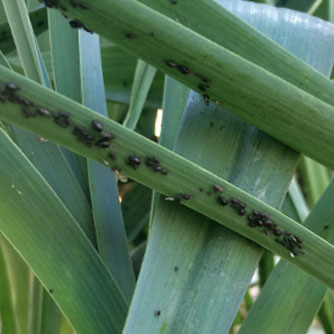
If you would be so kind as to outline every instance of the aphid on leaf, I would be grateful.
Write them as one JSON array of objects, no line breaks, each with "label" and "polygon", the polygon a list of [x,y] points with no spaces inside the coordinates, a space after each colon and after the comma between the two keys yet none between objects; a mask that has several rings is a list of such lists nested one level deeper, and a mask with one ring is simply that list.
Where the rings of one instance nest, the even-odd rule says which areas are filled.
[{"label": "aphid on leaf", "polygon": [[224,206],[228,205],[229,201],[225,198],[222,196],[221,195],[218,199],[220,204]]},{"label": "aphid on leaf", "polygon": [[20,89],[20,87],[16,84],[12,82],[11,82],[6,85],[6,89],[11,92],[19,91]]},{"label": "aphid on leaf", "polygon": [[165,61],[165,64],[169,67],[176,68],[177,66],[177,64],[175,62],[171,61]]},{"label": "aphid on leaf", "polygon": [[190,200],[192,196],[191,195],[186,193],[181,193],[183,194],[180,194],[181,199],[188,200]]},{"label": "aphid on leaf", "polygon": [[103,127],[102,124],[95,120],[93,120],[91,124],[92,124],[92,128],[95,130],[99,131],[99,132],[103,131]]},{"label": "aphid on leaf", "polygon": [[43,108],[39,108],[38,111],[38,112],[41,116],[50,117],[51,115],[51,114],[47,109]]},{"label": "aphid on leaf", "polygon": [[223,190],[221,186],[216,184],[214,185],[214,189],[216,192],[220,192],[220,194]]},{"label": "aphid on leaf", "polygon": [[132,33],[126,33],[126,35],[125,36],[129,39],[134,40],[132,39],[136,39],[136,35]]},{"label": "aphid on leaf", "polygon": [[185,75],[186,75],[190,74],[190,70],[186,67],[182,65],[180,65],[177,67],[180,72]]},{"label": "aphid on leaf", "polygon": [[155,311],[155,316],[158,317],[161,315],[161,311],[160,310],[156,310],[158,311]]}]

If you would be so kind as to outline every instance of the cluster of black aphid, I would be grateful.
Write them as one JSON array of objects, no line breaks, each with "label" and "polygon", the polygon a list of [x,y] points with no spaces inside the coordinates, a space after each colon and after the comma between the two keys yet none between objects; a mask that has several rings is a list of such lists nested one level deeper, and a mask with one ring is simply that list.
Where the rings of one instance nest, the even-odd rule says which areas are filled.
[{"label": "cluster of black aphid", "polygon": [[154,172],[158,172],[164,175],[167,175],[168,173],[168,171],[160,165],[160,159],[157,158],[153,156],[147,156],[145,162],[146,166],[151,167]]},{"label": "cluster of black aphid", "polygon": [[[207,105],[209,104],[210,99],[209,95],[205,93],[208,88],[210,88],[210,86],[211,80],[208,78],[200,74],[196,73],[193,74],[201,80],[199,84],[198,85],[199,90],[203,92],[202,96],[204,100]],[[168,67],[174,68],[178,70],[181,74],[187,75],[192,73],[188,67],[179,64],[174,61],[170,60],[166,60],[165,63]]]},{"label": "cluster of black aphid", "polygon": [[[58,0],[39,0],[39,2],[44,3],[46,7],[51,8],[59,9],[64,17],[68,20],[68,16],[66,14],[67,8],[61,4],[60,5]],[[69,21],[70,26],[75,29],[79,29],[81,28],[90,33],[93,33],[93,31],[89,29],[80,21],[76,19]],[[81,1],[77,1],[71,0],[70,5],[74,8],[79,8],[83,10],[88,10],[91,8],[88,4]]]}]

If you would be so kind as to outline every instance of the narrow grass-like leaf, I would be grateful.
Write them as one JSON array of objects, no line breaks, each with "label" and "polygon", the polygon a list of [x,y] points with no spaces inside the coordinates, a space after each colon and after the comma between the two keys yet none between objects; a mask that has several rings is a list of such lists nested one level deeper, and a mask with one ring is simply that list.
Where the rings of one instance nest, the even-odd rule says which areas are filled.
[{"label": "narrow grass-like leaf", "polygon": [[[9,23],[4,23],[0,25],[0,49],[3,53],[7,54],[15,49],[15,44],[11,34],[10,28],[8,24]],[[32,26],[33,24],[34,31],[36,35],[37,36],[43,32],[47,29],[47,26],[46,9],[44,8],[40,9],[37,9],[30,13],[30,18]]]},{"label": "narrow grass-like leaf", "polygon": [[1,133],[1,152],[0,178],[2,194],[0,224],[0,229],[21,254],[43,284],[49,291],[58,305],[66,315],[78,333],[121,333],[122,324],[127,311],[127,305],[116,283],[104,265],[93,247],[67,209],[33,166],[2,131]]},{"label": "narrow grass-like leaf", "polygon": [[[287,197],[289,197],[296,211],[296,215],[287,214],[292,218],[297,220],[304,221],[308,215],[309,214],[309,210],[304,198],[301,190],[295,177],[294,177],[290,185],[289,190]],[[296,219],[295,216],[299,217],[299,219]]]},{"label": "narrow grass-like leaf", "polygon": [[152,196],[152,191],[149,189],[141,185],[136,185],[127,193],[126,193],[122,200],[122,209],[124,220],[128,241],[131,242],[136,238],[144,226],[148,224],[149,220],[150,205]]},{"label": "narrow grass-like leaf", "polygon": [[[94,219],[94,223],[97,240],[97,247],[100,254],[106,265],[110,270],[121,289],[128,302],[130,303],[135,285],[135,280],[128,251],[127,242],[123,219],[118,196],[118,188],[115,174],[111,172],[109,168],[94,161],[88,161],[87,170],[88,170],[90,194]],[[80,44],[80,56],[82,96],[84,105],[88,106],[103,115],[107,117],[107,111],[102,72],[99,37],[95,35],[92,36],[86,32],[80,32],[79,38]],[[94,137],[103,130],[98,128],[98,125],[92,121],[90,125],[95,131]],[[108,145],[111,143],[107,140]]]},{"label": "narrow grass-like leaf", "polygon": [[1,242],[1,246],[5,260],[7,264],[8,274],[11,286],[10,287],[13,299],[16,323],[17,323],[17,333],[22,334],[26,334],[28,330],[28,324],[29,320],[28,318],[30,301],[29,298],[29,281],[30,271],[28,267],[16,251],[3,236],[1,233],[0,238]]},{"label": "narrow grass-like leaf", "polygon": [[[70,27],[65,19],[61,14],[54,11],[49,11],[48,15],[50,28],[49,27],[51,45],[52,65],[55,89],[60,93],[80,103],[82,99],[80,75],[79,48],[79,32],[74,30]],[[71,168],[86,196],[89,200],[89,192],[87,171],[86,160],[79,156],[67,150],[63,149],[62,151],[66,158]]]},{"label": "narrow grass-like leaf", "polygon": [[[210,83],[205,92],[211,99],[221,101],[227,109],[279,140],[297,150],[330,167],[334,167],[332,156],[334,152],[334,136],[332,130],[334,121],[332,109],[329,105],[256,65],[244,59],[224,48],[136,1],[122,2],[115,0],[96,0],[89,10],[85,11],[79,8],[68,7],[66,14],[82,22],[87,28],[112,39],[155,67],[179,80],[188,86],[202,93],[202,80],[209,79]],[[322,94],[317,92],[317,96],[326,100],[333,102],[334,84],[319,73],[304,65],[308,78],[307,82],[311,82],[312,86],[323,87]],[[60,4],[68,4],[67,0],[61,0]]]},{"label": "narrow grass-like leaf", "polygon": [[190,89],[168,76],[165,77],[165,82],[163,100],[163,104],[162,108],[163,110],[161,135],[159,139],[159,143],[168,149],[172,149],[174,145],[180,127],[183,114],[188,98]]},{"label": "narrow grass-like leaf", "polygon": [[7,16],[9,24],[11,28],[12,34],[15,41],[16,48],[23,66],[25,73],[28,77],[41,83],[45,83],[40,64],[36,48],[37,46],[34,35],[27,11],[24,0],[2,0]]},{"label": "narrow grass-like leaf", "polygon": [[[3,104],[0,110],[0,118],[14,123],[38,134],[91,159],[121,170],[133,179],[165,195],[179,197],[183,192],[192,195],[191,200],[181,200],[181,203],[201,213],[256,242],[266,248],[292,262],[329,286],[334,286],[334,266],[330,265],[332,258],[330,254],[334,251],[334,247],[279,212],[220,178],[186,160],[151,141],[96,113],[87,108],[4,68],[0,67],[0,86],[10,82],[16,82],[21,88],[19,95],[38,104],[47,106],[50,112],[56,112],[60,110],[68,112],[72,124],[78,124],[89,131],[92,120],[97,120],[102,124],[106,131],[113,133],[116,139],[113,151],[117,158],[117,162],[110,159],[108,151],[97,147],[91,148],[76,139],[72,132],[71,127],[64,129],[48,117],[38,117],[31,119],[22,117],[21,110],[15,104],[7,102]],[[294,234],[299,235],[304,241],[304,246],[307,256],[299,256],[292,258],[289,251],[256,229],[250,229],[247,224],[247,218],[238,215],[232,208],[222,209],[215,197],[210,197],[198,190],[202,188],[210,188],[215,184],[221,184],[227,197],[236,197],[246,203],[249,210],[256,209],[269,214],[279,225],[282,230],[287,230]],[[159,157],[164,168],[168,171],[168,176],[153,172],[151,168],[143,167],[135,170],[124,162],[130,154],[136,154],[144,160],[147,156],[155,155]]]},{"label": "narrow grass-like leaf", "polygon": [[[320,306],[326,292],[326,288],[304,273],[298,270],[286,262],[281,260],[273,272],[241,328],[240,333],[268,333],[269,330],[272,334],[285,333],[303,333],[307,330]],[[333,181],[305,221],[305,226],[309,228],[333,244],[334,241],[334,209],[332,205],[334,194],[334,184]]]},{"label": "narrow grass-like leaf", "polygon": [[330,289],[325,297],[324,301],[318,313],[319,319],[324,329],[326,334],[330,334],[334,332],[334,321],[333,317],[334,309],[334,294]]},{"label": "narrow grass-like leaf", "polygon": [[29,291],[30,292],[29,299],[29,306],[28,321],[28,325],[27,334],[40,334],[42,315],[42,310],[43,304],[42,306],[43,296],[43,288],[39,281],[31,271],[30,273],[30,277],[29,284],[30,282]]},{"label": "narrow grass-like leaf", "polygon": [[42,305],[42,313],[40,325],[40,333],[45,334],[59,334],[60,325],[60,321],[62,316],[58,308],[53,300],[50,296],[49,293],[44,290],[43,292]]},{"label": "narrow grass-like leaf", "polygon": [[10,277],[8,271],[8,267],[11,263],[6,263],[6,260],[0,245],[0,282],[1,286],[0,295],[0,306],[1,324],[2,334],[17,334],[18,332],[17,328],[17,324],[13,300],[13,295],[12,284],[10,281]]},{"label": "narrow grass-like leaf", "polygon": [[156,69],[148,64],[139,59],[137,65],[133,82],[132,87],[131,97],[129,109],[126,117],[123,123],[123,125],[130,129],[134,130],[138,122],[149,91],[154,78],[156,73]]},{"label": "narrow grass-like leaf", "polygon": [[300,176],[303,181],[303,185],[306,196],[307,203],[310,208],[312,208],[318,200],[328,185],[330,180],[328,173],[327,168],[323,166],[309,158],[303,157],[301,161],[299,166]]}]

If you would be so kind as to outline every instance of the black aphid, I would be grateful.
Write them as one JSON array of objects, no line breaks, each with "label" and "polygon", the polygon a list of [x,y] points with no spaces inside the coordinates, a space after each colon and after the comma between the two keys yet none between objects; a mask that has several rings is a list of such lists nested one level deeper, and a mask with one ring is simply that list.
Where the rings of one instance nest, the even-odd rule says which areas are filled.
[{"label": "black aphid", "polygon": [[175,62],[171,61],[165,61],[165,64],[169,67],[176,68],[177,66],[177,64]]},{"label": "black aphid", "polygon": [[51,114],[47,109],[43,108],[39,108],[38,111],[38,113],[42,116],[50,117],[51,115]]},{"label": "black aphid", "polygon": [[206,89],[206,87],[204,85],[200,84],[199,83],[198,87],[200,90],[204,92]]},{"label": "black aphid", "polygon": [[59,112],[55,114],[54,115],[54,120],[56,123],[57,124],[65,128],[69,126],[70,125],[69,118],[69,113],[67,112]]},{"label": "black aphid", "polygon": [[209,105],[210,99],[209,95],[205,94],[202,95],[202,96],[206,105]]},{"label": "black aphid", "polygon": [[269,227],[267,228],[271,228],[273,226],[273,222],[270,220],[265,220],[264,222],[264,226]]},{"label": "black aphid", "polygon": [[239,208],[244,209],[246,208],[246,204],[242,202],[240,202],[239,207]]},{"label": "black aphid", "polygon": [[177,4],[177,0],[171,0],[172,5],[173,4]]},{"label": "black aphid", "polygon": [[136,156],[129,156],[126,161],[126,164],[132,167],[134,168],[132,169],[137,169],[140,165],[141,164],[141,160],[140,157]]},{"label": "black aphid", "polygon": [[239,212],[240,217],[241,216],[245,216],[246,214],[246,210],[244,209],[240,209]]},{"label": "black aphid", "polygon": [[190,70],[186,67],[182,65],[180,65],[177,67],[180,72],[185,75],[186,75],[190,74]]},{"label": "black aphid", "polygon": [[161,315],[161,310],[156,310],[155,312],[155,316],[158,317]]},{"label": "black aphid", "polygon": [[214,189],[216,192],[220,192],[220,194],[223,190],[221,186],[216,184],[214,185]]},{"label": "black aphid", "polygon": [[262,218],[266,219],[270,217],[269,216],[267,213],[262,213],[260,214]]},{"label": "black aphid", "polygon": [[264,224],[262,220],[258,219],[256,221],[257,226],[262,227]]},{"label": "black aphid", "polygon": [[104,131],[103,130],[100,134],[101,137],[106,140],[110,140],[114,139],[114,135],[112,133]]},{"label": "black aphid", "polygon": [[186,193],[181,193],[183,194],[180,194],[181,199],[188,200],[190,200],[192,196],[191,195]]},{"label": "black aphid", "polygon": [[113,152],[109,152],[109,158],[110,158],[114,161],[116,161],[116,156]]},{"label": "black aphid", "polygon": [[221,196],[218,198],[219,203],[224,206],[228,205],[229,202],[225,197]]},{"label": "black aphid", "polygon": [[324,228],[325,230],[329,228],[329,225],[325,225]]},{"label": "black aphid", "polygon": [[154,171],[158,172],[162,172],[162,167],[160,166],[154,166],[153,170],[154,168]]},{"label": "black aphid", "polygon": [[72,7],[76,8],[74,7],[78,7],[78,3],[77,2],[72,0],[70,3],[72,6]]},{"label": "black aphid", "polygon": [[265,235],[269,236],[270,235],[270,231],[266,230],[264,230]]},{"label": "black aphid", "polygon": [[11,92],[19,91],[20,89],[20,87],[16,84],[12,82],[11,82],[6,85],[6,89]]},{"label": "black aphid", "polygon": [[179,268],[177,267],[179,266],[175,266],[174,269],[175,272],[177,272]]},{"label": "black aphid", "polygon": [[108,148],[110,146],[110,142],[108,141],[98,141],[100,142],[96,143],[96,146],[103,148]]},{"label": "black aphid", "polygon": [[95,120],[93,120],[91,124],[92,124],[92,128],[95,130],[99,131],[99,132],[103,131],[103,127],[102,124]]},{"label": "black aphid", "polygon": [[203,188],[199,188],[200,193],[201,192],[204,192],[204,189]]},{"label": "black aphid", "polygon": [[53,289],[49,289],[49,293],[52,294],[53,294],[54,290]]},{"label": "black aphid", "polygon": [[277,228],[274,229],[274,234],[277,236],[281,236],[282,234],[281,230]]},{"label": "black aphid", "polygon": [[286,230],[285,235],[290,236],[291,234],[292,233],[287,231]]},{"label": "black aphid", "polygon": [[231,203],[236,205],[240,203],[240,201],[236,198],[232,198],[230,201]]},{"label": "black aphid", "polygon": [[77,29],[78,27],[78,29],[83,27],[83,23],[77,20],[71,20],[73,21],[69,21],[70,26],[75,29]]},{"label": "black aphid", "polygon": [[259,212],[257,210],[253,210],[253,214],[256,216],[259,216]]},{"label": "black aphid", "polygon": [[125,36],[129,39],[134,40],[132,39],[136,39],[136,35],[132,33],[126,33],[126,35]]},{"label": "black aphid", "polygon": [[168,171],[166,169],[162,168],[161,172],[163,175],[167,175],[168,173]]}]

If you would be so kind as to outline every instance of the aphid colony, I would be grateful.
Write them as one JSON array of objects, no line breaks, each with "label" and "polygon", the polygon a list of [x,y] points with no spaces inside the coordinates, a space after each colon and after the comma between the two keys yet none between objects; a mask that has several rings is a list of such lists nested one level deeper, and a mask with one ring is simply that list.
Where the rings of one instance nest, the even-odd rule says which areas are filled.
[{"label": "aphid colony", "polygon": [[[106,131],[101,123],[96,120],[92,120],[89,128],[73,123],[68,112],[61,111],[57,112],[52,112],[43,107],[37,106],[32,102],[16,94],[21,88],[16,84],[11,82],[7,84],[4,90],[0,92],[0,102],[4,103],[7,101],[20,105],[22,112],[24,118],[33,118],[38,117],[52,118],[57,125],[63,128],[72,128],[72,134],[76,137],[78,141],[89,147],[97,147],[105,149],[110,147],[115,137],[111,132]],[[268,236],[273,235],[276,242],[289,250],[292,257],[305,254],[302,245],[302,240],[297,236],[288,231],[282,232],[276,223],[272,221],[267,213],[260,212],[256,210],[247,213],[246,209],[247,205],[237,198],[227,198],[222,195],[223,189],[220,185],[215,184],[212,189],[217,195],[218,203],[222,206],[229,206],[235,210],[238,215],[246,217],[247,222],[249,227],[263,229],[264,234]],[[168,171],[162,166],[159,158],[150,155],[145,157],[144,164],[154,172],[164,175],[168,175]],[[124,160],[125,164],[136,170],[143,164],[142,158],[135,154],[131,154]],[[172,197],[166,197],[164,200],[178,202],[191,200],[194,196],[184,192]],[[117,161],[115,152],[109,151],[107,155],[108,160]],[[120,168],[115,166],[113,170],[120,172]],[[199,188],[200,193],[205,193],[203,188]],[[209,197],[212,191],[208,191],[206,193]]]},{"label": "aphid colony", "polygon": [[[208,78],[200,74],[196,73],[193,74],[201,80],[199,84],[198,85],[199,90],[203,92],[202,96],[206,105],[208,105],[210,100],[210,96],[205,93],[206,89],[210,88],[210,86],[211,80]],[[189,69],[189,68],[183,65],[178,64],[174,61],[170,60],[166,60],[164,64],[171,68],[174,68],[184,75],[187,75],[192,73]]]},{"label": "aphid colony", "polygon": [[[67,15],[65,14],[67,10],[67,8],[62,5],[60,5],[58,0],[39,0],[39,2],[44,3],[46,7],[51,8],[60,9],[63,16],[67,19],[68,19]],[[81,21],[75,19],[69,21],[70,26],[75,29],[79,29],[82,28],[86,31],[90,33],[93,33],[93,31],[87,28]],[[74,8],[78,8],[84,10],[89,10],[90,6],[86,3],[79,1],[72,0],[71,2],[70,0],[70,5]]]}]

